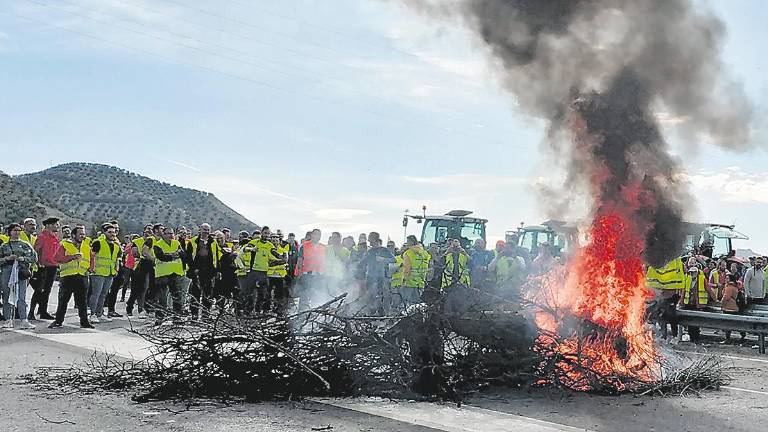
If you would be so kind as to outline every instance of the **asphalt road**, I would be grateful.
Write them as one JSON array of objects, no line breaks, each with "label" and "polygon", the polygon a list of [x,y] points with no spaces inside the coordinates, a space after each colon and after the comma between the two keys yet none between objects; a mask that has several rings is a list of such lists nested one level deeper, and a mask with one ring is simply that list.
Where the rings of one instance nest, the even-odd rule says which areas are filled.
[{"label": "asphalt road", "polygon": [[125,331],[129,324],[126,318],[99,324],[93,331],[78,328],[75,311],[71,309],[63,329],[49,330],[46,321],[38,321],[36,330],[0,330],[0,429],[8,431],[226,431],[425,431],[540,432],[585,430],[600,431],[764,431],[768,422],[768,356],[760,356],[749,346],[724,346],[714,343],[705,348],[682,343],[676,350],[684,355],[717,355],[728,365],[733,382],[725,389],[698,397],[653,398],[628,396],[608,397],[541,389],[530,391],[509,390],[486,392],[473,398],[459,408],[455,405],[371,399],[329,399],[295,402],[223,405],[205,400],[187,410],[184,406],[167,403],[138,404],[131,401],[129,395],[72,395],[65,397],[45,394],[35,388],[21,384],[17,377],[25,373],[34,373],[35,366],[66,365],[92,354],[94,350],[113,353],[126,357],[141,357],[146,353],[147,343]]}]

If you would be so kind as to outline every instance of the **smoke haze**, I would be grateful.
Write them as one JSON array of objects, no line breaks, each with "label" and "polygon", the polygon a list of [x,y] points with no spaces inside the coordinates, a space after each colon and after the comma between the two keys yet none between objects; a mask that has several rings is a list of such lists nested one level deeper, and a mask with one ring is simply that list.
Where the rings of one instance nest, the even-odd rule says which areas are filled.
[{"label": "smoke haze", "polygon": [[594,198],[592,212],[598,214],[605,205],[629,208],[628,214],[645,236],[644,259],[652,265],[661,265],[676,254],[683,239],[681,228],[684,208],[693,202],[683,185],[674,178],[682,169],[670,155],[658,123],[657,113],[684,120],[677,126],[689,140],[707,141],[726,149],[741,150],[748,146],[752,111],[742,88],[725,77],[719,54],[725,34],[724,26],[716,17],[694,8],[689,0],[456,0],[446,1],[404,0],[408,6],[436,18],[457,18],[481,40],[497,66],[501,84],[513,94],[524,113],[549,120],[548,138],[556,154],[567,161],[566,191],[572,193],[585,186]]}]

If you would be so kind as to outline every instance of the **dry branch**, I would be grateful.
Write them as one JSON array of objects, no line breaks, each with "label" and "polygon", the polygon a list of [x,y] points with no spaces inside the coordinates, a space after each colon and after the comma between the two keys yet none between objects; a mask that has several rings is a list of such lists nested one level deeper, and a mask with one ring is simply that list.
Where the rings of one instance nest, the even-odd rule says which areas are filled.
[{"label": "dry branch", "polygon": [[[366,395],[437,399],[461,401],[466,395],[490,386],[553,385],[571,389],[588,388],[595,392],[613,394],[624,391],[653,395],[689,394],[721,386],[728,380],[718,362],[709,360],[676,369],[657,380],[645,382],[630,376],[603,374],[591,367],[590,359],[582,353],[564,355],[545,345],[534,344],[535,338],[544,336],[556,339],[560,336],[534,331],[530,319],[515,300],[514,307],[450,309],[441,301],[409,309],[407,313],[389,316],[368,316],[350,312],[341,296],[319,307],[284,317],[272,314],[241,316],[225,312],[212,319],[151,327],[133,328],[129,330],[152,343],[151,355],[142,361],[126,361],[115,356],[95,353],[83,363],[65,367],[39,368],[36,374],[25,377],[26,381],[55,392],[132,392],[136,401],[166,400],[187,401],[198,398],[209,398],[221,401],[242,398],[248,400],[290,399],[311,396],[343,396]],[[569,374],[567,370],[579,370],[579,375]],[[170,317],[176,322],[182,317]]]}]

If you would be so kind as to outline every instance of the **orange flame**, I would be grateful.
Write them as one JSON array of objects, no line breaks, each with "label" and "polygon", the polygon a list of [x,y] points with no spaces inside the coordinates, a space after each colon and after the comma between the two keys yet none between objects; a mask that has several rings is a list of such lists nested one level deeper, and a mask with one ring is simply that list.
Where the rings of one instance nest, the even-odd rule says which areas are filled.
[{"label": "orange flame", "polygon": [[541,332],[534,349],[546,358],[554,359],[558,383],[576,390],[605,390],[606,386],[618,391],[627,390],[626,382],[653,382],[659,375],[652,333],[644,327],[645,299],[652,294],[645,286],[641,254],[643,243],[642,234],[629,223],[623,209],[604,210],[594,220],[590,232],[591,243],[576,251],[566,265],[561,265],[535,280],[534,301],[542,307],[536,315],[536,322]]}]

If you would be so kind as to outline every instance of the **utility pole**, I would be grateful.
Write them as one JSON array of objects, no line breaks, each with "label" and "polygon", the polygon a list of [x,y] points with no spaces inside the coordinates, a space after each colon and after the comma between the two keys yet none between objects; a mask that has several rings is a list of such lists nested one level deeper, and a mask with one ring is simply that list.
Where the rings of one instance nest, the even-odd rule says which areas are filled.
[{"label": "utility pole", "polygon": [[405,243],[407,238],[407,226],[408,222],[407,218],[408,218],[409,209],[405,209],[404,211],[403,228],[404,232],[403,233],[403,242],[401,243]]}]

